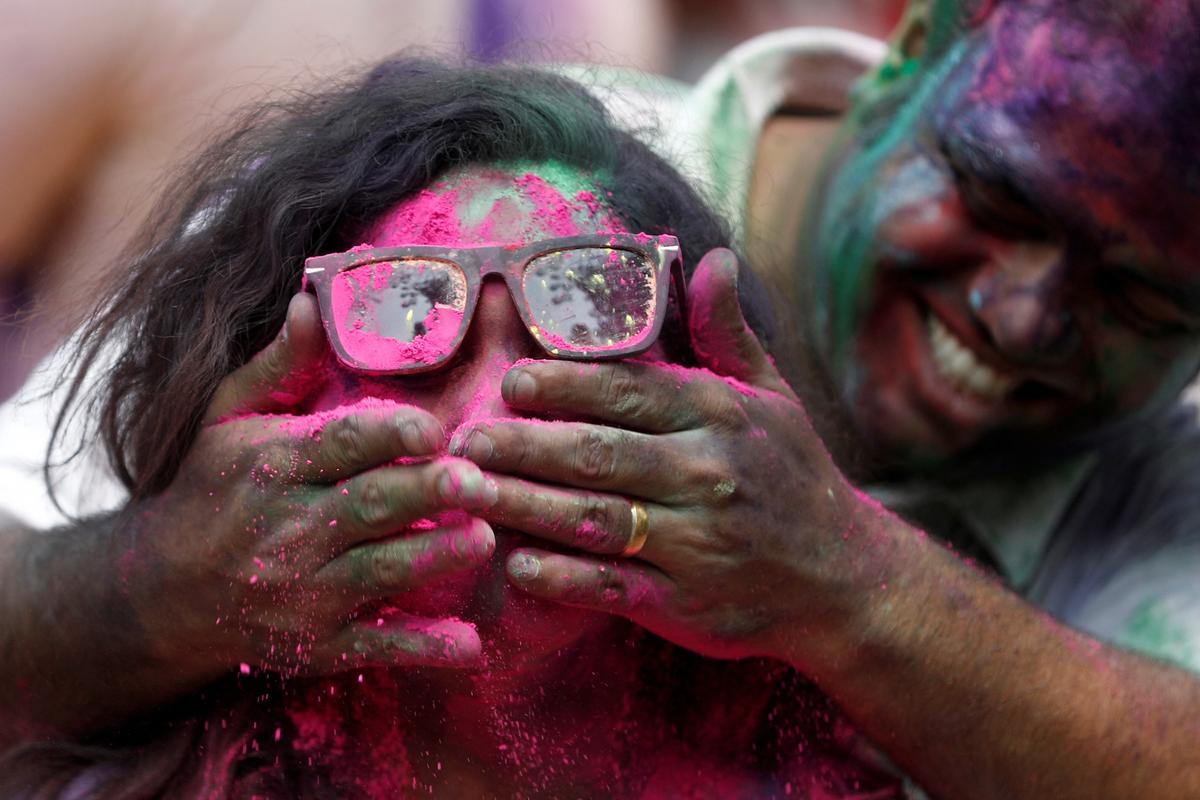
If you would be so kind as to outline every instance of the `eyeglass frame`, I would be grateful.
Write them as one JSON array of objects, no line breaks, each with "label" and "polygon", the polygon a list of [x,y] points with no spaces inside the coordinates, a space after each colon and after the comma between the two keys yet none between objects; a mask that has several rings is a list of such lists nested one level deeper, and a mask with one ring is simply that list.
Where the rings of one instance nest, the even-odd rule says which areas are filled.
[{"label": "eyeglass frame", "polygon": [[[484,278],[493,274],[502,276],[511,299],[526,328],[542,350],[555,358],[577,361],[609,360],[638,354],[650,348],[660,335],[672,287],[681,319],[686,321],[686,284],[680,247],[676,236],[618,233],[584,235],[546,239],[520,246],[506,245],[466,245],[450,247],[438,245],[407,245],[373,248],[357,248],[349,251],[310,257],[305,260],[302,290],[311,290],[316,294],[327,339],[341,363],[357,372],[374,375],[407,375],[437,371],[452,359],[462,345],[473,319]],[[343,344],[333,316],[332,288],[336,274],[367,265],[406,259],[444,262],[457,266],[466,280],[466,297],[461,326],[444,356],[435,362],[390,369],[373,368],[350,356]],[[521,284],[527,266],[536,258],[560,251],[593,248],[624,250],[641,255],[656,264],[654,273],[656,297],[652,322],[646,333],[631,344],[583,352],[566,350],[546,344],[538,334],[543,328],[534,320]]]}]

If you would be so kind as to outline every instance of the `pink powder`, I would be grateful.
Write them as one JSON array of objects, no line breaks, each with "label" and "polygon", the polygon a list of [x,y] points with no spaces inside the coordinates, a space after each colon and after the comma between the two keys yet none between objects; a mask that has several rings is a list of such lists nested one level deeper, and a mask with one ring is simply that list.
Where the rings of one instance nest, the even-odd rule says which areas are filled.
[{"label": "pink powder", "polygon": [[368,364],[386,366],[401,364],[431,364],[443,359],[452,349],[456,342],[462,325],[463,315],[462,311],[438,303],[425,319],[426,332],[407,342],[391,338],[353,326],[341,327],[342,345],[351,357]]},{"label": "pink powder", "polygon": [[455,245],[463,242],[460,219],[457,208],[458,202],[458,190],[435,185],[441,194],[427,188],[400,205],[391,213],[384,217],[386,226],[374,231],[370,237],[374,240],[388,239],[434,245]]},{"label": "pink powder", "polygon": [[[540,327],[537,336],[552,352],[557,349],[570,351],[579,350],[581,346],[562,337],[548,331]],[[648,332],[648,330],[639,335],[608,345],[582,345],[588,352],[602,353],[633,346],[645,339]]]},{"label": "pink powder", "polygon": [[515,179],[516,185],[520,187],[526,196],[534,204],[534,215],[543,221],[552,234],[557,237],[577,236],[580,232],[571,211],[580,210],[578,206],[574,205],[565,200],[559,191],[535,173],[528,173]]},{"label": "pink powder", "polygon": [[575,195],[575,199],[586,206],[590,215],[594,217],[600,217],[605,210],[593,192],[586,190],[581,190]]}]

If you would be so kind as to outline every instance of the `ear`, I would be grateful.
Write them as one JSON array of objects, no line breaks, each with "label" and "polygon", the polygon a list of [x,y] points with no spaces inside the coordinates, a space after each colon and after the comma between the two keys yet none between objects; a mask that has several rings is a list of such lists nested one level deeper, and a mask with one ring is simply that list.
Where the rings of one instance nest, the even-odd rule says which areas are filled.
[{"label": "ear", "polygon": [[688,303],[689,331],[693,349],[700,364],[718,374],[735,378],[756,387],[794,397],[794,393],[779,374],[773,362],[743,317],[738,299],[738,260],[731,251],[722,248],[712,250],[701,259],[688,285]]}]

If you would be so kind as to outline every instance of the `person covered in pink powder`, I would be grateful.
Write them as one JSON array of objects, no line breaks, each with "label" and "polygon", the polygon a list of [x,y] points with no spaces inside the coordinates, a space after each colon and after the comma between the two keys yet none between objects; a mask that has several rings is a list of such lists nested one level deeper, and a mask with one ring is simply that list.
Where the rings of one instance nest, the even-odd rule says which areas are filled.
[{"label": "person covered in pink powder", "polygon": [[[650,372],[688,392],[707,386],[711,404],[668,410],[628,439],[661,439],[638,468],[683,509],[729,509],[737,489],[720,455],[689,450],[703,426],[768,395],[803,414],[781,378],[744,384],[747,363],[766,371],[766,357],[739,310],[739,286],[754,330],[770,332],[767,305],[751,275],[738,269],[723,224],[664,161],[609,121],[602,107],[576,84],[540,72],[513,68],[471,69],[402,60],[382,64],[361,82],[256,119],[205,154],[170,192],[139,259],[117,283],[82,339],[79,376],[111,363],[92,402],[105,448],[132,497],[103,540],[47,536],[56,557],[120,575],[114,586],[75,598],[107,608],[115,626],[97,633],[92,684],[68,689],[92,702],[38,706],[62,709],[0,763],[0,795],[35,797],[822,797],[898,797],[899,776],[857,750],[859,741],[837,707],[744,620],[710,607],[711,633],[659,626],[657,634],[620,616],[537,598],[517,587],[545,530],[568,526],[595,549],[632,564],[648,541],[645,505],[626,495],[579,502],[536,481],[551,460],[487,473],[457,454],[479,448],[478,427],[524,418],[519,366],[529,359],[556,358],[593,377],[612,364]],[[787,575],[773,567],[780,533],[751,513],[744,521],[761,532],[753,593],[771,593]],[[586,417],[596,424],[631,407],[618,371]],[[585,420],[574,456],[583,471],[605,464],[605,438]],[[53,677],[30,673],[21,690],[31,705],[64,687]],[[55,648],[54,624],[30,646]],[[748,442],[771,436],[742,418]],[[76,742],[55,741],[46,730],[77,732]],[[543,415],[547,429],[574,423]],[[664,589],[646,582],[645,601]],[[598,485],[618,477],[599,469]]]}]

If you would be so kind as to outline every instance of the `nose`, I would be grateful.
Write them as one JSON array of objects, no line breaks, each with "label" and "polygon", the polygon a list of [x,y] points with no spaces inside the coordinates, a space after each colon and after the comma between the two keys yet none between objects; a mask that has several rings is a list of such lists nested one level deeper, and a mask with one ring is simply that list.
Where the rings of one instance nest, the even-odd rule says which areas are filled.
[{"label": "nose", "polygon": [[526,328],[503,281],[494,275],[484,280],[474,314],[459,353],[459,365],[451,369],[441,403],[440,416],[448,431],[461,424],[475,420],[514,415],[502,400],[500,388],[504,375],[513,363],[523,358],[537,357],[541,352]]},{"label": "nose", "polygon": [[1057,244],[1018,242],[994,244],[988,259],[968,282],[968,304],[973,314],[998,350],[1018,363],[1051,364],[1062,362],[1069,357],[1078,341],[1075,321],[1066,301],[1065,249]]}]

